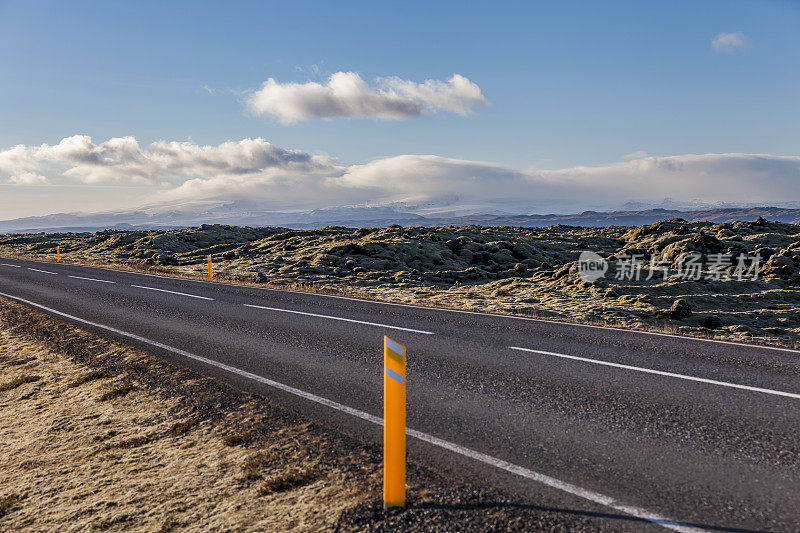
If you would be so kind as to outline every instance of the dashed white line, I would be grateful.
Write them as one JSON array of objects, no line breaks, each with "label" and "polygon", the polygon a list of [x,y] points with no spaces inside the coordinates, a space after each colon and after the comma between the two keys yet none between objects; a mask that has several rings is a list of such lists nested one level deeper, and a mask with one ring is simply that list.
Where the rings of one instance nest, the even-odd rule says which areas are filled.
[{"label": "dashed white line", "polygon": [[23,268],[19,265],[9,264],[4,263],[0,263],[0,265],[5,266],[17,268]]},{"label": "dashed white line", "polygon": [[568,359],[606,366],[676,378],[715,385],[768,394],[796,399],[800,399],[800,394],[757,387],[721,381],[675,373],[627,365],[594,359],[575,356],[553,352],[510,346],[508,347],[515,350]]},{"label": "dashed white line", "polygon": [[90,281],[98,282],[111,284],[115,284],[117,282],[111,281],[98,279],[85,277],[76,276],[72,275],[68,275],[69,278],[71,278]]},{"label": "dashed white line", "polygon": [[214,300],[214,298],[179,292],[169,290],[150,287],[145,286],[131,285],[131,287],[155,291],[163,292],[178,295],[185,296],[199,299],[210,300]]},{"label": "dashed white line", "polygon": [[315,317],[342,321],[380,327],[429,335],[433,335],[433,332],[383,324],[332,316],[284,309],[248,304],[243,304],[244,306],[273,311],[289,313]]},{"label": "dashed white line", "polygon": [[[526,321],[612,331],[635,334],[673,338],[684,341],[695,341],[735,346],[739,347],[768,350],[800,354],[800,350],[789,348],[691,336],[602,325],[576,323],[563,320],[528,317],[486,312],[463,310],[439,307],[374,300],[336,295],[267,287],[260,287],[227,282],[223,284],[248,289],[280,292],[307,296],[340,299],[382,305],[394,306],[443,312],[456,313],[488,317]],[[100,269],[127,274],[154,277],[164,279],[200,283],[212,283],[208,281],[175,276],[152,274],[101,266],[71,264],[76,267]],[[38,262],[33,260],[26,261]]]},{"label": "dashed white line", "polygon": [[42,270],[29,267],[27,267],[27,269],[32,271],[49,274],[52,275],[58,275],[58,273]]},{"label": "dashed white line", "polygon": [[[423,432],[407,428],[406,432],[409,436],[483,463],[575,496],[672,530],[684,533],[693,533],[698,531],[698,527],[673,520],[639,507],[627,505],[614,498],[534,471],[497,458],[456,444]],[[371,414],[237,368],[115,328],[76,317],[18,297],[0,292],[0,296],[4,296],[71,320],[101,329],[145,343],[269,386],[378,425],[383,425],[383,419]]]},{"label": "dashed white line", "polygon": [[[673,338],[685,341],[696,341],[736,346],[746,348],[754,348],[800,354],[800,350],[789,348],[732,341],[650,331],[612,326],[577,323],[564,320],[538,318],[496,313],[482,312],[431,306],[374,300],[336,295],[266,287],[259,287],[230,283],[235,286],[260,290],[304,295],[309,296],[329,298],[384,305],[444,312],[533,322],[547,324],[553,324],[603,330],[616,331],[627,333]],[[209,283],[202,280],[190,280],[200,283]],[[183,279],[179,278],[170,277],[173,279]],[[171,276],[162,276],[168,278]]]}]

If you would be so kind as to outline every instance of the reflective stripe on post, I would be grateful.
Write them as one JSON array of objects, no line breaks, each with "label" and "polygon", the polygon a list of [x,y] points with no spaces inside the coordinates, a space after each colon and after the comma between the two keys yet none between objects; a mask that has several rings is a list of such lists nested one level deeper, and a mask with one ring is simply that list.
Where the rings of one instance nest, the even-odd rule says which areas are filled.
[{"label": "reflective stripe on post", "polygon": [[384,435],[383,490],[384,508],[405,505],[406,449],[406,348],[393,340],[385,336],[384,341]]},{"label": "reflective stripe on post", "polygon": [[213,280],[212,261],[212,257],[213,256],[209,255],[207,260],[208,266],[208,279],[209,281]]}]

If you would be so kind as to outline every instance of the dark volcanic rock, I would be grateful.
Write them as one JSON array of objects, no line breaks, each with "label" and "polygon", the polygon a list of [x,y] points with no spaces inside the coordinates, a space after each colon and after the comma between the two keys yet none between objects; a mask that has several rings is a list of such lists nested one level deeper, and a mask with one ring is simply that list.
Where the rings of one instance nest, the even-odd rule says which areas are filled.
[{"label": "dark volcanic rock", "polygon": [[688,318],[692,316],[692,309],[686,301],[682,299],[679,299],[674,302],[669,311],[669,315],[676,320],[682,320]]}]

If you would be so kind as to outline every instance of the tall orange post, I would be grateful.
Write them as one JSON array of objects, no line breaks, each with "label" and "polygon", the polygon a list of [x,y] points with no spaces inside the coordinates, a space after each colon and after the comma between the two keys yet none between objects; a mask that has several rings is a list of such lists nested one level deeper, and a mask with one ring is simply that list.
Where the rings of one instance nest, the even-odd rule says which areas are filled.
[{"label": "tall orange post", "polygon": [[384,508],[399,506],[405,507],[406,453],[406,347],[385,336],[384,341],[384,433],[383,490]]},{"label": "tall orange post", "polygon": [[59,263],[61,262],[60,253],[60,246],[57,246],[57,262]]},{"label": "tall orange post", "polygon": [[213,280],[212,259],[212,257],[210,254],[207,259],[208,269],[208,280],[211,281]]}]

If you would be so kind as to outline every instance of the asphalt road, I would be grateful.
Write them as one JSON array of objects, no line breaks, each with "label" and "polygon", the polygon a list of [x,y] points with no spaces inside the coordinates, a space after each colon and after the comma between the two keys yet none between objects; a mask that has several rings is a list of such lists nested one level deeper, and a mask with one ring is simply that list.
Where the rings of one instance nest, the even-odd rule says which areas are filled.
[{"label": "asphalt road", "polygon": [[66,319],[92,322],[93,328],[143,347],[164,358],[288,404],[316,418],[378,441],[382,408],[382,338],[385,334],[407,346],[409,456],[500,487],[519,497],[521,504],[543,505],[570,513],[596,513],[607,530],[692,529],[800,531],[800,352],[780,349],[535,320],[380,303],[353,299],[163,277],[91,267],[0,259],[0,293],[45,307]]}]

